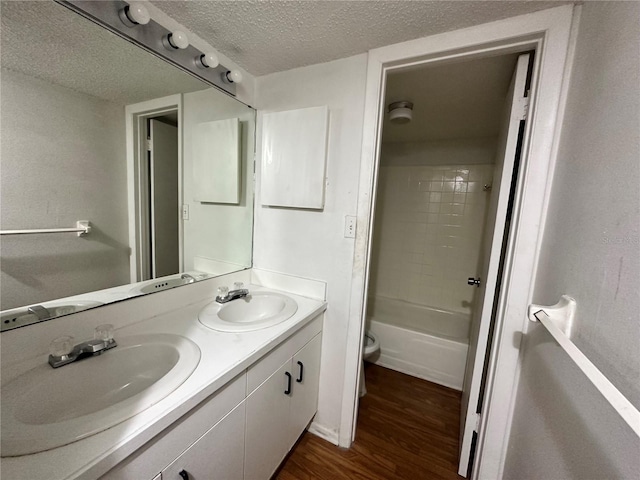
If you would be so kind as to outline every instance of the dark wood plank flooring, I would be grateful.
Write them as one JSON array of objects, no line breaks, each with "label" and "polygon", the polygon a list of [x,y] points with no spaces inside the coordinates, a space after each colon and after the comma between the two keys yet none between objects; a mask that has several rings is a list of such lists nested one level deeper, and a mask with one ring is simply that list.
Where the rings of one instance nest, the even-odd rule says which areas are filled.
[{"label": "dark wood plank flooring", "polygon": [[374,480],[403,479],[442,479],[462,480],[457,474],[459,418],[461,396],[460,392],[384,368],[366,363],[365,374],[368,394],[360,400],[359,415],[355,441],[349,449],[340,448],[307,432],[301,438],[273,478],[278,480],[345,479]]}]

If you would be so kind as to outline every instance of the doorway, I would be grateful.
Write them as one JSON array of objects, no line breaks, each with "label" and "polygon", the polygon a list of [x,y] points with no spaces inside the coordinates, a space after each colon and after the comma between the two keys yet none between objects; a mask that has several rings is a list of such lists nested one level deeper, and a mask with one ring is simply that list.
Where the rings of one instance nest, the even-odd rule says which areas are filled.
[{"label": "doorway", "polygon": [[133,283],[183,272],[183,252],[182,171],[182,95],[174,95],[132,105],[126,106],[126,134],[128,179],[129,233],[131,249],[130,266],[130,276]]},{"label": "doorway", "polygon": [[369,52],[367,72],[362,149],[357,215],[357,226],[347,348],[348,359],[343,398],[344,408],[340,426],[339,445],[348,448],[355,438],[358,406],[358,379],[363,354],[371,231],[384,106],[383,99],[387,74],[397,69],[502,54],[535,51],[531,81],[529,113],[524,135],[524,142],[508,242],[505,246],[503,287],[495,312],[494,329],[491,341],[491,352],[485,367],[486,380],[481,395],[484,403],[482,415],[477,420],[479,424],[472,478],[499,478],[504,464],[519,372],[520,339],[527,328],[526,309],[533,292],[536,259],[541,246],[541,235],[549,195],[548,182],[557,157],[557,138],[566,98],[567,58],[574,52],[576,19],[573,6],[563,6],[522,16],[381,48]]},{"label": "doorway", "polygon": [[509,204],[513,202],[523,135],[532,55],[506,54],[444,64],[399,69],[387,75],[385,97],[386,113],[383,126],[368,277],[366,330],[380,343],[380,352],[369,359],[378,365],[423,379],[461,392],[459,474],[465,476],[470,473],[477,427],[483,372],[499,287],[510,214]]},{"label": "doorway", "polygon": [[171,111],[156,117],[148,117],[146,123],[146,137],[147,158],[144,166],[141,189],[145,191],[143,208],[146,213],[145,231],[146,245],[143,249],[146,267],[141,280],[153,279],[179,273],[180,269],[179,230],[179,219],[178,215],[179,201],[178,118],[177,111]]}]

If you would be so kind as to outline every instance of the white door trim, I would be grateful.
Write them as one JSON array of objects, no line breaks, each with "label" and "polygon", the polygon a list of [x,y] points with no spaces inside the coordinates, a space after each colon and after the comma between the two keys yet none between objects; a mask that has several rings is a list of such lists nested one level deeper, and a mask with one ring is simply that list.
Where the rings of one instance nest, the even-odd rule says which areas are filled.
[{"label": "white door trim", "polygon": [[[370,254],[370,232],[372,228],[381,124],[386,72],[407,66],[520,51],[536,50],[527,136],[530,141],[524,145],[520,190],[522,194],[516,201],[514,221],[517,226],[511,238],[505,272],[504,306],[498,313],[489,369],[490,381],[487,386],[473,477],[499,478],[502,471],[513,407],[513,394],[517,386],[519,345],[514,345],[514,340],[526,327],[526,306],[530,303],[550,185],[556,158],[563,83],[574,7],[570,4],[559,7],[373,50],[369,52],[365,101],[362,152],[358,199],[357,224],[347,338],[347,349],[339,442],[341,446],[348,447],[354,439],[358,402],[358,381],[366,311],[365,297],[368,284],[368,262]],[[500,408],[490,408],[494,402]]]},{"label": "white door trim", "polygon": [[[140,120],[153,116],[157,116],[170,111],[177,111],[178,117],[178,200],[182,202],[183,167],[182,154],[182,127],[183,123],[182,94],[177,94],[125,106],[127,183],[128,215],[129,243],[130,251],[130,282],[135,283],[141,281],[140,275],[142,260],[140,253],[142,248],[139,241],[140,221],[141,217],[139,195],[139,160],[142,154],[141,143],[139,135],[140,131]],[[179,270],[183,271],[183,222],[179,219]],[[177,208],[176,215],[180,214]]]}]

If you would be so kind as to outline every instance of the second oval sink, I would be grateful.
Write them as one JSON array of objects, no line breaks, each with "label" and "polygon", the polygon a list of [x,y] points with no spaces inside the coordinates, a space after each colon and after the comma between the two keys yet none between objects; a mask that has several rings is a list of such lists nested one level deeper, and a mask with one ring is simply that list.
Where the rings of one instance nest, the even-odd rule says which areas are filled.
[{"label": "second oval sink", "polygon": [[297,303],[291,298],[285,295],[274,292],[261,291],[252,293],[246,297],[233,300],[227,303],[221,304],[214,302],[203,308],[198,315],[199,322],[214,330],[225,332],[243,332],[263,329],[277,324],[290,318],[297,310]]},{"label": "second oval sink", "polygon": [[35,453],[68,444],[107,429],[143,411],[169,395],[189,377],[199,363],[200,351],[197,345],[185,337],[169,334],[149,334],[116,338],[118,346],[100,355],[84,359],[53,370],[46,362],[2,386],[2,415],[1,438],[2,456],[16,456]]}]

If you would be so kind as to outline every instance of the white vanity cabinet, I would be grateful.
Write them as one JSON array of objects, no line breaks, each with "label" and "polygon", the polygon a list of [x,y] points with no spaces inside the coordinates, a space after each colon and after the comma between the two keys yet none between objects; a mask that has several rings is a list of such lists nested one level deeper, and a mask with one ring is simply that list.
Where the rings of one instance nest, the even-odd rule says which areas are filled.
[{"label": "white vanity cabinet", "polygon": [[[245,476],[246,480],[268,480],[311,420],[317,409],[317,401],[321,343],[321,334],[317,334],[313,339],[282,364],[259,386],[247,397],[246,404]],[[273,363],[273,358],[266,358],[254,368],[263,371],[265,366]],[[248,373],[248,385],[252,382],[252,368]]]},{"label": "white vanity cabinet", "polygon": [[100,480],[268,480],[316,413],[320,364],[322,317],[321,314],[236,377],[149,442],[115,466]]},{"label": "white vanity cabinet", "polygon": [[301,434],[306,428],[317,411],[318,393],[320,369],[321,345],[321,334],[319,334],[304,347],[294,355],[292,360],[293,388],[290,412],[289,430],[288,451],[293,446]]},{"label": "white vanity cabinet", "polygon": [[245,402],[243,401],[215,426],[199,439],[172,463],[162,471],[161,480],[211,480],[215,479],[228,480],[243,480],[245,408]]},{"label": "white vanity cabinet", "polygon": [[290,398],[284,393],[287,382],[285,374],[291,369],[291,359],[275,372],[247,398],[246,436],[245,447],[245,479],[268,479],[284,457],[287,451],[286,441],[288,437],[287,430],[290,405]]},{"label": "white vanity cabinet", "polygon": [[[163,480],[170,479],[182,480],[179,471],[185,470],[193,472],[212,471],[218,472],[235,465],[239,474],[219,477],[226,479],[242,479],[244,448],[244,401],[246,394],[246,372],[238,376],[153,439],[105,474],[100,480],[157,480],[156,474],[163,473],[159,478]],[[228,457],[229,463],[225,465],[228,453],[227,448],[230,444],[238,447],[232,452],[240,458],[239,466],[236,457]],[[219,478],[209,475],[196,477],[192,475],[189,479],[200,478],[204,479]],[[205,468],[200,464],[200,457],[209,464]],[[173,476],[173,467],[180,467]]]}]

